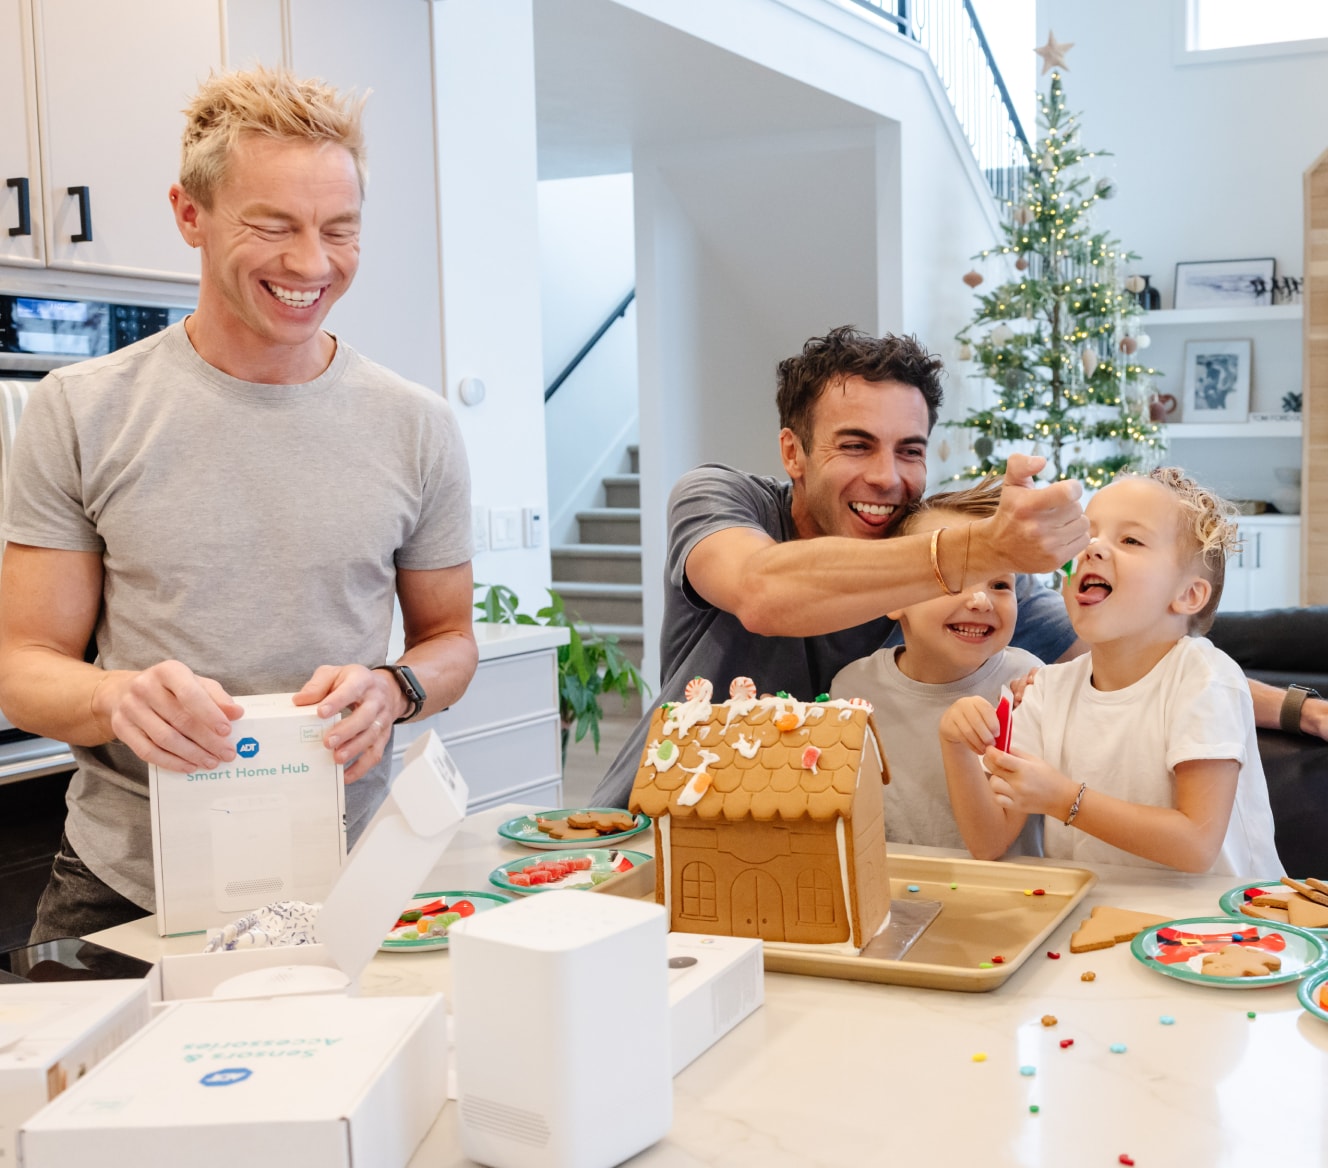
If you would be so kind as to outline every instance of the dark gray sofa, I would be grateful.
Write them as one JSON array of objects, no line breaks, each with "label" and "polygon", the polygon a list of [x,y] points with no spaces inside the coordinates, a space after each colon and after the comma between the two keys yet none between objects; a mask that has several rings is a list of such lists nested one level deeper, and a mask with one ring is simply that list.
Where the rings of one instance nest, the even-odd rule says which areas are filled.
[{"label": "dark gray sofa", "polygon": [[[1281,860],[1291,876],[1328,879],[1328,760],[1328,740],[1260,728],[1258,735],[1260,755],[1265,770],[1276,828],[1276,845]],[[1328,606],[1218,614],[1208,638],[1233,658],[1250,677],[1282,688],[1293,682],[1311,687],[1328,697]]]}]

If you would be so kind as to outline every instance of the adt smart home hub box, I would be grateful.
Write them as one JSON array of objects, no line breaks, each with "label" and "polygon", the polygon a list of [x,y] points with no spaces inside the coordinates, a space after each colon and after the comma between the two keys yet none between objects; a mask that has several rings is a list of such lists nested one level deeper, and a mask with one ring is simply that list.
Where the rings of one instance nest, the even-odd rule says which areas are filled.
[{"label": "adt smart home hub box", "polygon": [[333,720],[319,718],[315,706],[295,706],[290,693],[236,697],[246,713],[231,726],[235,759],[212,770],[184,774],[149,766],[157,925],[162,936],[223,926],[249,910],[279,900],[322,901],[336,880],[345,858],[343,770],[322,741]]}]

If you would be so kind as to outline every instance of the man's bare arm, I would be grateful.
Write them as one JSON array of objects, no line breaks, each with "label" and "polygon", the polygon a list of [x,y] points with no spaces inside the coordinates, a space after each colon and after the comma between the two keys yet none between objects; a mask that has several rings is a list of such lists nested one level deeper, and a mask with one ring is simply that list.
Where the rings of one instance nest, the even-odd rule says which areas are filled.
[{"label": "man's bare arm", "polygon": [[[752,528],[729,528],[702,539],[688,555],[685,570],[690,584],[708,603],[733,614],[752,632],[772,636],[812,636],[848,628],[940,594],[941,589],[930,560],[932,533],[872,540],[827,536],[780,543]],[[1064,482],[1034,489],[1032,476],[1044,461],[1017,454],[1011,458],[1000,508],[994,517],[946,530],[938,546],[938,565],[952,591],[1001,571],[1044,572],[1058,567],[1087,545],[1088,525],[1078,501],[1082,490],[1078,483]]]},{"label": "man's bare arm", "polygon": [[[1253,701],[1256,725],[1263,728],[1280,729],[1280,714],[1287,692],[1285,688],[1275,687],[1253,679],[1247,679]],[[1328,700],[1309,697],[1303,703],[1300,713],[1300,731],[1304,734],[1328,740]]]}]

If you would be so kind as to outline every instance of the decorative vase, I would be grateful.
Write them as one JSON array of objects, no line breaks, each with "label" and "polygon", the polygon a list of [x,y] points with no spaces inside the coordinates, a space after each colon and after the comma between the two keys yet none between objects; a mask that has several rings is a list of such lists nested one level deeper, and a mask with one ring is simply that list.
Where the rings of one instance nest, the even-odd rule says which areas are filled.
[{"label": "decorative vase", "polygon": [[1150,284],[1150,276],[1142,275],[1144,286],[1139,292],[1134,294],[1137,302],[1145,311],[1152,311],[1160,309],[1161,305],[1160,292]]},{"label": "decorative vase", "polygon": [[1277,467],[1273,472],[1279,486],[1273,491],[1271,501],[1279,513],[1290,515],[1300,514],[1301,504],[1301,467]]}]

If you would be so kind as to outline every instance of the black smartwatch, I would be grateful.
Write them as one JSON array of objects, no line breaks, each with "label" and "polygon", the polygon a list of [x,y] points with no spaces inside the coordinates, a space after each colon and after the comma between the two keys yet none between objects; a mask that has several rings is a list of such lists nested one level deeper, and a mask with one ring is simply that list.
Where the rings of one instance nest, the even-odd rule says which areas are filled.
[{"label": "black smartwatch", "polygon": [[405,713],[394,721],[396,725],[405,722],[416,716],[424,706],[426,695],[416,676],[408,666],[397,664],[385,664],[374,668],[389,671],[396,680],[409,704]]},{"label": "black smartwatch", "polygon": [[1302,733],[1300,724],[1302,707],[1307,698],[1322,698],[1314,688],[1298,684],[1291,684],[1288,688],[1279,712],[1279,725],[1284,732],[1296,734]]}]

